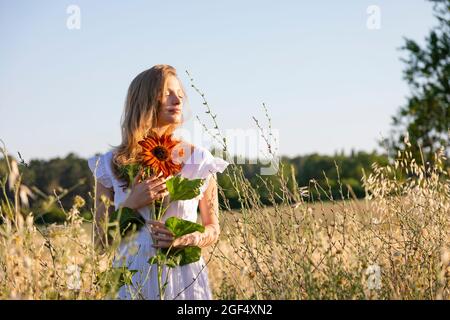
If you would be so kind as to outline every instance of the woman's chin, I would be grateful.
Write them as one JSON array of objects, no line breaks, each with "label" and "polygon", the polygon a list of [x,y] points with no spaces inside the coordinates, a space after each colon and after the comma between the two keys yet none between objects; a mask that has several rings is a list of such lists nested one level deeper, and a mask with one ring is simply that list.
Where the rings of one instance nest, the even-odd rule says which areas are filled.
[{"label": "woman's chin", "polygon": [[182,120],[182,119],[181,115],[176,115],[169,117],[169,123],[174,124],[181,124]]},{"label": "woman's chin", "polygon": [[166,118],[164,122],[164,125],[177,125],[182,123],[182,119],[181,116],[170,116]]}]

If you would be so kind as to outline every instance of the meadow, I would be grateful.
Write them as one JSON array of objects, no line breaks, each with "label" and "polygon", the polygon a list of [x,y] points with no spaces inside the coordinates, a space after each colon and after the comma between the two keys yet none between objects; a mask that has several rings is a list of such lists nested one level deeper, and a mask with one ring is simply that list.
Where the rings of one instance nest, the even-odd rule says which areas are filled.
[{"label": "meadow", "polygon": [[[370,170],[362,170],[361,185],[364,191],[364,198],[358,198],[351,183],[341,178],[339,165],[335,162],[336,178],[330,179],[326,174],[299,185],[294,166],[281,161],[275,174],[268,176],[255,173],[256,184],[246,176],[242,165],[231,163],[220,176],[221,183],[217,183],[220,201],[219,215],[221,230],[219,241],[202,251],[207,265],[211,288],[216,299],[450,299],[450,193],[449,164],[444,147],[440,148],[431,159],[418,161],[411,151],[414,147],[405,136],[404,148],[388,161],[373,162]],[[69,190],[53,190],[52,194],[40,194],[44,199],[34,212],[25,209],[21,200],[21,186],[22,176],[3,145],[2,151],[7,171],[1,178],[0,233],[0,299],[114,299],[120,285],[130,284],[133,272],[125,268],[114,268],[112,262],[121,241],[132,241],[132,237],[121,239],[117,221],[110,221],[112,240],[106,248],[100,250],[90,221],[83,212],[90,211],[93,218],[98,199],[108,208],[112,200],[97,195],[95,178],[89,194],[90,200],[75,195],[70,206],[64,206],[61,199]],[[277,159],[271,140],[271,122],[267,108],[263,105],[269,128],[265,131],[254,117],[256,124],[267,144],[267,161]],[[200,94],[217,134],[212,137],[221,143],[226,159],[230,159],[225,138],[221,136],[216,118],[202,92],[192,85]],[[63,223],[38,223],[42,213],[57,205],[65,218]],[[8,195],[11,173],[15,173],[12,196]]]},{"label": "meadow", "polygon": [[[372,172],[362,178],[367,197],[356,200],[349,186],[338,184],[340,197],[336,199],[330,187],[311,180],[309,186],[297,186],[294,175],[285,175],[286,170],[279,170],[277,175],[278,185],[265,184],[266,192],[272,198],[272,204],[262,204],[257,191],[243,175],[238,165],[230,165],[223,174],[228,177],[242,204],[241,210],[232,209],[225,199],[220,213],[221,229],[220,241],[203,251],[207,264],[211,286],[215,299],[450,299],[450,181],[442,148],[432,164],[418,164],[408,150],[399,152],[396,160],[386,165],[373,164]],[[80,216],[80,209],[86,205],[84,199],[76,197],[71,208],[64,209],[67,218],[65,224],[36,225],[32,215],[22,215],[18,194],[12,202],[5,196],[6,180],[3,176],[3,196],[1,205],[0,246],[0,299],[112,299],[118,286],[129,281],[131,274],[126,270],[118,270],[111,267],[116,241],[105,251],[97,251],[91,225]],[[224,190],[219,186],[219,193],[224,194]]]}]

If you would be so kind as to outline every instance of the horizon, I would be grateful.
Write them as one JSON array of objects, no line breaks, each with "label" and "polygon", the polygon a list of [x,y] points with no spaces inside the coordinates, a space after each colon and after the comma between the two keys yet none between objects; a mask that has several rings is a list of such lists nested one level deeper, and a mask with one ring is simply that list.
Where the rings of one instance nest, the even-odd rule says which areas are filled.
[{"label": "horizon", "polygon": [[[281,154],[278,155],[280,159],[283,158],[287,158],[291,160],[297,158],[306,157],[316,155],[327,157],[334,157],[339,156],[350,157],[352,154],[352,152],[357,155],[359,153],[374,154],[382,156],[388,156],[383,150],[375,150],[377,149],[369,150],[360,150],[352,149],[347,151],[345,150],[337,150],[333,153],[330,154],[314,152],[294,155],[292,156]],[[22,153],[18,150],[16,154],[12,154],[6,146],[9,156],[15,157],[13,158],[20,163],[22,159],[27,163],[34,160],[39,161],[46,161],[46,162],[57,159],[65,159],[72,155],[78,158],[87,160],[88,158],[80,155],[75,152],[77,151],[70,151],[64,155],[58,155],[48,158],[34,157],[36,158],[23,159]],[[103,154],[105,152],[97,152],[87,157]],[[247,158],[244,160],[259,160],[255,157],[253,158]],[[239,157],[239,155],[232,155],[232,157]],[[208,147],[209,152],[213,150],[213,148],[209,149]],[[250,162],[249,162],[245,164],[255,164]],[[3,159],[3,155],[1,155],[0,159]]]}]

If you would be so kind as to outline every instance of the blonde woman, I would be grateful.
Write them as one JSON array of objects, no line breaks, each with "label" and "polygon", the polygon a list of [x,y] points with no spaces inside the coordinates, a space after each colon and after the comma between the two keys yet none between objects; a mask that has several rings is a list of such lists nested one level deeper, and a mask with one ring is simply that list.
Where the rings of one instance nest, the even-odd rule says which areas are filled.
[{"label": "blonde woman", "polygon": [[[114,263],[126,263],[129,269],[139,270],[133,277],[133,284],[121,287],[118,299],[159,299],[159,290],[157,282],[157,267],[148,265],[147,260],[155,254],[156,248],[193,246],[204,248],[213,244],[218,240],[220,229],[218,218],[218,203],[216,177],[216,172],[223,172],[229,163],[212,155],[205,147],[189,145],[190,152],[184,159],[180,174],[185,178],[194,179],[199,178],[206,179],[199,196],[191,200],[172,202],[160,222],[151,220],[148,207],[153,201],[168,196],[164,178],[160,176],[147,179],[136,184],[129,190],[123,187],[124,182],[118,178],[117,167],[137,161],[141,148],[138,143],[152,131],[160,135],[173,133],[183,122],[183,105],[186,98],[186,93],[173,67],[169,65],[156,65],[136,76],[129,86],[121,125],[122,143],[105,154],[88,159],[88,165],[98,180],[97,189],[98,200],[103,195],[109,198],[115,206],[110,208],[111,212],[121,206],[136,210],[146,221],[150,228],[141,228],[138,232],[135,242],[123,242],[118,250],[123,259]],[[167,286],[165,290],[165,299],[212,299],[205,262],[203,257],[197,262],[170,269]],[[163,224],[168,217],[175,216],[195,222],[197,221],[197,209],[199,209],[202,223],[205,227],[205,233],[195,232],[174,240],[169,230]],[[97,200],[96,221],[100,221],[105,215],[105,207],[101,201]],[[96,228],[97,238],[103,237],[103,230],[97,224]],[[164,266],[163,276],[165,280],[167,270]],[[154,245],[156,239],[159,246]]]}]

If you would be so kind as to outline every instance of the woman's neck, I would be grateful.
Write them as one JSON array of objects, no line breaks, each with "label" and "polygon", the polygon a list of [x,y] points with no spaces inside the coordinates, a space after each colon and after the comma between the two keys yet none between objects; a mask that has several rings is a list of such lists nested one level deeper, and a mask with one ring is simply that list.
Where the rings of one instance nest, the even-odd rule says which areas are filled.
[{"label": "woman's neck", "polygon": [[169,133],[170,125],[166,125],[162,126],[159,126],[152,128],[152,131],[159,135],[160,136],[161,136],[166,133]]}]

